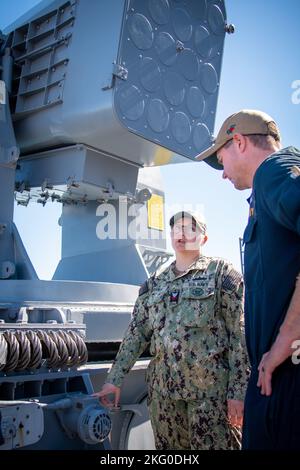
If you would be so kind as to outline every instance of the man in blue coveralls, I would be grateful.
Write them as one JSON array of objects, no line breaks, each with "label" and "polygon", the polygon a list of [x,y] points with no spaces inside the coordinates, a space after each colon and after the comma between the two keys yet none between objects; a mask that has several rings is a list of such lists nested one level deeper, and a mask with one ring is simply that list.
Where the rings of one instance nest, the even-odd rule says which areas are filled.
[{"label": "man in blue coveralls", "polygon": [[247,345],[252,368],[246,396],[243,437],[243,449],[300,449],[300,367],[295,348],[299,346],[300,330],[300,151],[293,147],[281,148],[279,129],[273,119],[264,112],[253,110],[243,110],[232,115],[225,120],[212,147],[200,154],[197,158],[205,161],[216,169],[223,169],[223,178],[228,178],[237,190],[252,188],[252,194],[249,200],[250,208],[248,224],[244,233],[245,255],[244,259],[246,292],[245,301],[245,320]]}]

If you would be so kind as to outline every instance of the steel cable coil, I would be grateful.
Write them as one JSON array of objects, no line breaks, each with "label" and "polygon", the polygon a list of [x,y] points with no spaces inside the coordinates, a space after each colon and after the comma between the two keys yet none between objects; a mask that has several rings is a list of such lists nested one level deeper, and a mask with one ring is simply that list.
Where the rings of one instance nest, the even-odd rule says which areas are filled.
[{"label": "steel cable coil", "polygon": [[58,351],[59,357],[59,361],[58,365],[59,367],[63,367],[68,365],[69,358],[69,354],[67,346],[64,340],[58,333],[51,330],[51,331],[48,332],[48,334],[54,342],[56,345]]},{"label": "steel cable coil", "polygon": [[67,362],[68,367],[72,367],[78,364],[78,360],[79,356],[78,349],[75,341],[63,330],[59,330],[58,334],[59,334],[64,341],[66,345],[68,350],[69,357],[68,364]]},{"label": "steel cable coil", "polygon": [[68,329],[68,333],[75,342],[77,346],[78,350],[79,358],[78,365],[82,365],[86,363],[88,359],[88,353],[86,345],[83,339],[78,333]]},{"label": "steel cable coil", "polygon": [[0,370],[2,370],[5,366],[7,361],[8,349],[8,345],[6,340],[3,334],[0,334]]},{"label": "steel cable coil", "polygon": [[20,331],[18,331],[14,333],[17,340],[19,344],[19,360],[17,365],[15,369],[16,371],[25,370],[28,366],[30,362],[31,356],[31,351],[30,342],[25,333],[26,332]]},{"label": "steel cable coil", "polygon": [[55,343],[51,337],[44,331],[38,329],[37,334],[42,344],[43,353],[43,357],[47,358],[46,366],[51,369],[52,368],[56,368],[58,365],[60,361],[60,357],[59,356],[57,347]]},{"label": "steel cable coil", "polygon": [[19,358],[20,349],[18,340],[17,339],[14,334],[10,331],[5,331],[3,334],[8,345],[8,352],[6,364],[3,370],[6,372],[10,372],[14,370],[18,364]]},{"label": "steel cable coil", "polygon": [[33,370],[38,368],[41,367],[42,359],[42,345],[36,333],[32,331],[26,331],[26,336],[30,343],[30,361],[28,365],[28,369],[32,369]]}]

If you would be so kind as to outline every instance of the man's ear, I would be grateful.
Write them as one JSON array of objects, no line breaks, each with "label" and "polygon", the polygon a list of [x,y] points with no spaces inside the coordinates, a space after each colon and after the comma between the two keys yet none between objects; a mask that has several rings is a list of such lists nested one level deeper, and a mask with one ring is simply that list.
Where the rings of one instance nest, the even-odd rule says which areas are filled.
[{"label": "man's ear", "polygon": [[247,143],[246,136],[243,135],[239,133],[238,133],[233,136],[233,142],[236,146],[236,147],[241,153],[244,152],[247,145]]}]

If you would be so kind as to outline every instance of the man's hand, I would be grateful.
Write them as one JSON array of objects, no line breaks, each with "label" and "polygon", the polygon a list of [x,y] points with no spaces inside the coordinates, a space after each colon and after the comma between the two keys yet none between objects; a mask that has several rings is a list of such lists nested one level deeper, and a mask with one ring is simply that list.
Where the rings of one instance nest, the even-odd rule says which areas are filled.
[{"label": "man's hand", "polygon": [[[109,408],[118,407],[119,402],[120,398],[120,387],[118,387],[114,385],[109,383],[105,383],[100,391],[93,394],[92,396],[97,397],[99,397],[101,403],[105,406]],[[108,395],[113,393],[114,397],[114,401],[113,402],[108,399],[107,395]]]},{"label": "man's hand", "polygon": [[259,374],[257,386],[261,388],[261,393],[264,395],[270,396],[272,392],[271,380],[274,370],[290,356],[293,354],[294,350],[292,346],[295,340],[299,339],[300,335],[300,313],[299,309],[300,301],[300,274],[296,279],[296,286],[284,321],[281,326],[277,337],[270,350],[263,355],[258,368]]},{"label": "man's hand", "polygon": [[242,427],[243,423],[244,403],[243,401],[230,399],[232,400],[227,400],[227,404],[228,410],[227,414],[228,416],[228,420],[231,425],[237,427]]},{"label": "man's hand", "polygon": [[268,396],[270,396],[272,392],[272,388],[271,383],[272,379],[272,375],[275,369],[288,358],[292,354],[293,350],[291,347],[291,342],[290,337],[284,337],[283,335],[279,334],[271,349],[263,355],[258,367],[259,375],[257,385],[259,387],[261,387],[261,394]]}]

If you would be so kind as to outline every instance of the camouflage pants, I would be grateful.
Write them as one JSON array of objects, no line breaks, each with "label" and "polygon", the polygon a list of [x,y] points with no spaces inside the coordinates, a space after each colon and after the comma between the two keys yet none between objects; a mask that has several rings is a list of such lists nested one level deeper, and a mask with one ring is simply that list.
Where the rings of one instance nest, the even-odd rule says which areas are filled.
[{"label": "camouflage pants", "polygon": [[241,433],[238,429],[229,425],[227,421],[227,402],[221,404],[219,399],[204,399],[200,401],[169,400],[164,400],[160,397],[156,397],[152,396],[148,401],[150,417],[155,439],[156,450],[165,450],[170,449],[177,450],[181,449],[190,450],[207,450],[218,449],[229,450],[240,449]]}]

